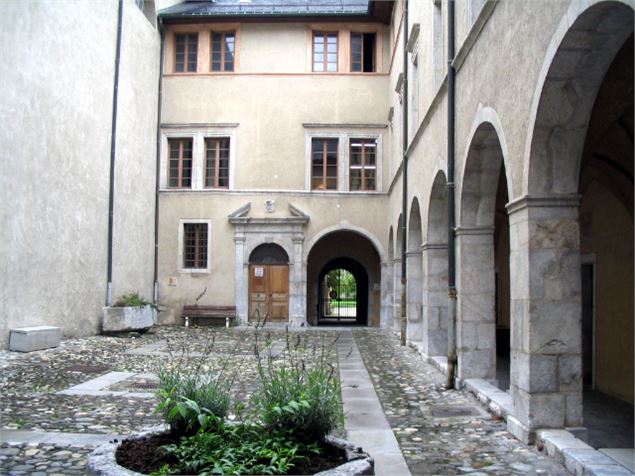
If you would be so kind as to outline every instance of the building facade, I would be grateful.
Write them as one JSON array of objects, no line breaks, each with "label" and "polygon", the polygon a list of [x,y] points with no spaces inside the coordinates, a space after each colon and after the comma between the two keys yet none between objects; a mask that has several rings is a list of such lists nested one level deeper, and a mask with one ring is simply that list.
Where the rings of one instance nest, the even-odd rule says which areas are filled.
[{"label": "building facade", "polygon": [[[531,2],[471,0],[351,1],[340,2],[174,1],[159,3],[156,29],[131,1],[124,1],[124,49],[122,73],[136,100],[121,98],[122,148],[115,207],[119,290],[134,287],[151,293],[154,199],[153,180],[157,180],[156,287],[164,324],[180,324],[184,304],[234,305],[243,324],[260,316],[290,326],[333,324],[332,299],[342,301],[328,280],[333,270],[350,272],[358,287],[353,311],[336,315],[339,321],[400,330],[403,313],[407,341],[445,370],[448,342],[449,244],[455,243],[457,383],[492,382],[507,392],[509,430],[524,441],[531,441],[538,427],[582,427],[583,388],[591,388],[633,403],[633,1],[585,0]],[[17,253],[5,252],[4,331],[21,323],[62,322],[70,336],[96,329],[97,311],[105,291],[103,256],[104,240],[106,185],[111,82],[81,76],[81,84],[104,84],[102,103],[89,109],[105,113],[101,120],[45,140],[46,155],[31,154],[13,141],[15,164],[41,169],[65,145],[90,144],[94,153],[71,155],[69,181],[82,183],[88,200],[76,190],[65,196],[66,185],[57,182],[39,209],[40,194],[18,190],[11,174],[3,177],[8,203],[20,198],[44,228],[28,232],[19,223],[26,211],[3,216],[5,243],[16,242]],[[83,213],[98,221],[69,248],[70,236],[42,234],[42,230],[68,230],[68,220]],[[43,292],[62,282],[61,307],[27,314],[32,320],[17,318],[20,298],[40,311],[52,297]],[[115,33],[115,2],[104,5],[104,41]],[[33,272],[42,255],[65,273],[58,278]],[[53,71],[18,69],[29,81],[58,74]],[[21,90],[17,85],[2,119],[7,125]],[[28,88],[32,103],[51,94],[49,87]],[[88,316],[81,317],[69,302],[84,293],[87,301],[77,302]],[[76,163],[101,167],[102,174],[82,173]],[[6,64],[3,71],[15,86],[22,77]],[[25,128],[15,120],[8,129],[17,138]],[[94,272],[94,287],[77,270]],[[17,46],[10,51],[22,62],[27,55]],[[43,11],[42,4],[33,2],[29,14]],[[3,47],[16,35],[4,30]],[[111,68],[94,74],[110,79]],[[15,4],[13,18],[25,16]],[[24,237],[38,237],[30,246]]]}]

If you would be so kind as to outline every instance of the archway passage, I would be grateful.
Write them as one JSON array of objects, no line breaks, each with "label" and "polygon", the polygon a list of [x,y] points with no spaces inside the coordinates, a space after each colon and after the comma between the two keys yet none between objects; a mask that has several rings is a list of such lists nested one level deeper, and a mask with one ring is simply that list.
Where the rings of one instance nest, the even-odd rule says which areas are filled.
[{"label": "archway passage", "polygon": [[620,49],[608,70],[599,89],[590,119],[580,168],[579,193],[581,197],[579,213],[581,267],[583,412],[584,425],[588,428],[589,444],[596,447],[633,448],[633,392],[634,356],[633,335],[634,331],[633,214],[633,80],[633,34]]},{"label": "archway passage", "polygon": [[318,296],[320,307],[318,317],[318,323],[322,325],[343,324],[363,324],[367,323],[368,276],[363,266],[353,259],[347,258],[338,258],[326,264],[320,273],[320,279],[321,285]]},{"label": "archway passage", "polygon": [[337,323],[337,319],[330,317],[331,312],[326,312],[325,306],[329,298],[325,281],[330,272],[338,269],[345,270],[353,276],[356,284],[355,313],[354,318],[340,319],[340,323],[350,325],[379,325],[381,302],[381,274],[380,259],[377,251],[372,242],[360,233],[354,231],[342,230],[329,233],[320,238],[310,250],[307,261],[307,314],[309,325],[323,325]]},{"label": "archway passage", "polygon": [[289,259],[285,250],[277,244],[269,243],[256,247],[249,256],[249,321],[265,320],[275,322],[289,322]]}]

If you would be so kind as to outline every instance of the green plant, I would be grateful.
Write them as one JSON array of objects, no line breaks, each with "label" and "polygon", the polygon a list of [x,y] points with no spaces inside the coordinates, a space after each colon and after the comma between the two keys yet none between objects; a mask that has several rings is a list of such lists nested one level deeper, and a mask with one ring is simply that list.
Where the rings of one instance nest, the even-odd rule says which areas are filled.
[{"label": "green plant", "polygon": [[307,339],[298,333],[293,340],[287,328],[286,335],[286,345],[279,360],[274,360],[271,349],[270,336],[266,337],[266,357],[259,352],[257,338],[255,348],[260,387],[252,397],[257,413],[265,426],[271,430],[288,434],[302,442],[319,441],[342,421],[341,390],[339,379],[336,369],[329,361],[329,357],[335,352],[334,346],[336,339],[329,345],[323,341],[307,349]]},{"label": "green plant", "polygon": [[116,307],[143,307],[147,305],[154,305],[149,301],[148,301],[143,297],[136,291],[130,291],[132,292],[123,295],[118,298],[115,302],[113,306]]},{"label": "green plant", "polygon": [[316,444],[303,444],[282,433],[271,433],[267,428],[257,424],[228,424],[218,417],[208,416],[199,432],[194,435],[182,438],[178,445],[169,445],[164,447],[166,454],[176,459],[178,463],[169,467],[163,467],[158,474],[285,474],[299,461],[305,458],[302,453],[320,453],[320,447]]},{"label": "green plant", "polygon": [[168,346],[171,357],[168,362],[161,366],[158,371],[159,383],[159,390],[157,394],[159,401],[157,411],[161,412],[172,432],[176,434],[194,434],[199,430],[207,417],[212,416],[222,418],[226,417],[231,403],[230,392],[234,376],[224,373],[225,365],[221,365],[221,369],[213,374],[206,371],[204,364],[208,359],[214,345],[214,338],[208,341],[202,355],[196,359],[190,359],[189,348],[184,341],[181,346],[181,355],[175,358],[172,347]]}]

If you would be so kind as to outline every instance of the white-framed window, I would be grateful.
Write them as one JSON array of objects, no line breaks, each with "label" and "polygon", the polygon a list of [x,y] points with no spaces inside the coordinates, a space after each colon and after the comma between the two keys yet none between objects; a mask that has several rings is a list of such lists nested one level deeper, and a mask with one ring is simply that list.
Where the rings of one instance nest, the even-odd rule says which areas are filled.
[{"label": "white-framed window", "polygon": [[175,127],[162,129],[160,183],[160,189],[165,190],[226,190],[234,189],[235,162],[236,150],[235,129],[230,127],[196,129]]},{"label": "white-framed window", "polygon": [[209,273],[211,270],[211,221],[204,219],[183,219],[179,221],[178,240],[178,268],[180,273]]},{"label": "white-framed window", "polygon": [[[382,158],[383,152],[382,137],[380,133],[366,130],[342,132],[324,129],[307,131],[305,135],[306,141],[306,167],[305,190],[310,191],[328,192],[373,193],[382,192]],[[337,164],[332,164],[332,158],[336,156]]]}]

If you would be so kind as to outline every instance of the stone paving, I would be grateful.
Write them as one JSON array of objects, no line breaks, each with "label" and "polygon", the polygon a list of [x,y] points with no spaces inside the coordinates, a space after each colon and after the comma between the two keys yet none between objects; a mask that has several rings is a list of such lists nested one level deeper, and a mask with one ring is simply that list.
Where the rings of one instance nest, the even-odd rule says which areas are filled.
[{"label": "stone paving", "polygon": [[[0,352],[0,475],[83,474],[86,455],[106,437],[133,433],[161,424],[154,398],[137,398],[115,395],[65,395],[57,393],[113,372],[155,373],[161,363],[196,362],[200,355],[210,355],[203,363],[210,372],[224,368],[235,373],[236,399],[247,402],[257,380],[252,331],[238,328],[159,328],[140,336],[110,337],[99,336],[63,341],[59,348],[25,354]],[[353,331],[355,341],[371,378],[389,424],[396,436],[411,473],[416,475],[439,474],[567,474],[564,468],[531,447],[521,444],[505,431],[505,425],[484,412],[472,397],[462,392],[443,390],[441,373],[422,360],[414,350],[399,346],[396,337],[384,330],[359,328]],[[336,339],[338,330],[310,329],[308,341]],[[274,347],[284,345],[286,334],[280,329],[270,331]],[[54,436],[45,441],[19,433],[27,431]],[[456,416],[457,406],[466,407],[471,416]],[[82,442],[72,434],[94,439],[94,444]]]}]

